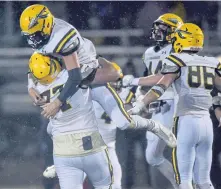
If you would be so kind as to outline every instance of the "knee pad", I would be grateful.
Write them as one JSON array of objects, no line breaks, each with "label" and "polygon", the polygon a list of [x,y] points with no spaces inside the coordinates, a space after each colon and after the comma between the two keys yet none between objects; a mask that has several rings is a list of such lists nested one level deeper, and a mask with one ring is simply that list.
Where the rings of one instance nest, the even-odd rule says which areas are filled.
[{"label": "knee pad", "polygon": [[196,184],[196,189],[214,189],[213,185],[210,183],[206,183],[202,184]]}]

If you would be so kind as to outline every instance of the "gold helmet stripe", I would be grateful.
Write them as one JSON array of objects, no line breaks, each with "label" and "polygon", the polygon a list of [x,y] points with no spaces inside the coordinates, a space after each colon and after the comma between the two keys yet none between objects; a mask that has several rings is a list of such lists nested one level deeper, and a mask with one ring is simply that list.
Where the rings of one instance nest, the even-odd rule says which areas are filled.
[{"label": "gold helmet stripe", "polygon": [[67,32],[67,33],[60,41],[55,48],[53,52],[56,53],[60,52],[60,51],[65,45],[69,40],[77,34],[76,31],[77,30],[71,29]]}]

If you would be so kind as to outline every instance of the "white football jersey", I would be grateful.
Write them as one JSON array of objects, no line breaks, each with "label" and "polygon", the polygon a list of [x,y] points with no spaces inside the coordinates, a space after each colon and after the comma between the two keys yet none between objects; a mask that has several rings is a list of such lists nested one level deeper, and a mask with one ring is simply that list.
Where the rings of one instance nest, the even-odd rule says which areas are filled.
[{"label": "white football jersey", "polygon": [[193,114],[198,114],[202,115],[209,114],[208,110],[212,103],[212,98],[210,94],[214,84],[214,79],[215,71],[219,71],[218,70],[220,66],[218,59],[212,57],[200,56],[196,54],[190,54],[184,53],[176,54],[178,53],[173,53],[166,58],[163,62],[164,64],[162,70],[162,74],[171,73],[179,73],[179,77],[174,81],[175,90],[177,94],[178,100],[176,110],[176,116],[188,115]]},{"label": "white football jersey", "polygon": [[84,78],[88,76],[92,71],[93,69],[98,67],[99,66],[98,62],[96,58],[96,50],[92,42],[89,40],[85,38],[81,37],[81,36],[77,29],[68,23],[63,20],[56,18],[55,17],[52,33],[48,42],[48,43],[41,48],[39,49],[34,49],[38,52],[45,55],[49,55],[57,57],[61,57],[61,53],[64,53],[75,46],[75,45],[79,44],[79,46],[76,51],[78,55],[79,63],[81,66],[82,77]]},{"label": "white football jersey", "polygon": [[[160,73],[160,72],[162,68],[162,64],[164,59],[171,53],[172,49],[172,45],[170,44],[167,45],[163,47],[163,48],[156,52],[155,50],[156,46],[148,48],[145,52],[143,58],[144,63],[148,70],[148,75],[150,75]],[[166,91],[160,98],[159,100],[167,100],[174,99],[174,92],[172,88],[173,87],[169,87]]]},{"label": "white football jersey", "polygon": [[[93,107],[93,105],[90,93],[90,89],[79,89],[72,97],[68,99],[66,103],[62,106],[60,111],[55,115],[55,118],[50,119],[48,127],[49,134],[54,135],[52,136],[70,133],[74,133],[92,131],[97,131],[97,123]],[[39,83],[33,86],[41,95],[47,102],[51,102],[55,100],[64,86],[68,78],[68,74],[66,70],[62,70],[59,74],[55,80],[49,85],[43,85]]]}]

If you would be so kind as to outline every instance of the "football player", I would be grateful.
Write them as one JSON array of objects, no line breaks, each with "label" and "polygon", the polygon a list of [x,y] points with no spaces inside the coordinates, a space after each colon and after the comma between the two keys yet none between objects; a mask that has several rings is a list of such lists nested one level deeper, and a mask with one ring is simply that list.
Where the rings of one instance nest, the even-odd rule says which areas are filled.
[{"label": "football player", "polygon": [[[101,189],[107,189],[111,188],[112,180],[112,168],[104,141],[98,131],[96,118],[91,98],[90,88],[80,89],[62,105],[58,113],[54,117],[50,119],[47,129],[48,134],[51,135],[53,142],[53,149],[54,163],[59,180],[60,188],[63,189],[70,189],[74,188],[78,189],[82,189],[82,185],[84,180],[84,173],[86,173],[95,188]],[[69,77],[67,71],[61,68],[60,64],[56,59],[52,59],[49,57],[43,56],[35,52],[31,57],[29,63],[30,75],[35,78],[36,83],[33,86],[36,91],[48,102],[54,101],[63,89],[64,86]],[[38,78],[39,75],[44,75],[49,73],[51,74],[42,78]]]},{"label": "football player", "polygon": [[[160,72],[162,67],[162,63],[165,58],[172,52],[171,35],[175,30],[178,27],[184,23],[181,18],[174,14],[168,13],[162,15],[153,23],[152,32],[152,38],[156,43],[156,45],[147,49],[143,55],[143,59],[146,69],[144,73],[144,77],[149,76],[148,78],[149,86],[155,85],[155,79],[159,80],[163,76]],[[163,153],[166,145],[165,142],[155,135],[147,131],[146,136],[148,143],[146,150],[146,159],[149,164],[156,167],[170,182],[174,188],[177,188],[177,185],[174,179],[174,176],[172,164],[164,157]],[[164,125],[171,129],[173,124],[174,104],[174,92],[171,86],[165,92],[159,99],[158,101],[151,103],[149,109],[152,113],[152,119],[158,121]],[[122,82],[123,86],[142,85],[142,78],[135,78],[130,75],[124,77]],[[141,94],[140,87],[139,87],[136,94],[136,98],[140,98],[137,94]],[[145,85],[148,84],[146,78]]]},{"label": "football player", "polygon": [[[45,6],[36,4],[25,9],[21,15],[20,20],[20,26],[23,34],[26,38],[28,42],[36,52],[53,57],[61,58],[64,63],[69,76],[64,87],[57,98],[52,102],[43,105],[43,116],[49,118],[54,116],[60,109],[67,99],[77,92],[78,89],[87,87],[88,83],[99,84],[104,83],[112,77],[109,73],[102,72],[103,68],[99,69],[99,64],[96,58],[96,51],[93,43],[89,40],[80,36],[79,32],[73,26],[62,20],[55,18]],[[173,134],[167,129],[160,124],[150,124],[151,120],[144,119],[139,116],[135,116],[131,117],[124,108],[123,103],[114,89],[108,84],[101,86],[92,86],[92,99],[96,101],[104,108],[106,112],[119,128],[124,129],[129,128],[127,127],[141,128],[148,122],[148,129],[151,130],[165,141],[170,146],[175,146],[176,140]],[[37,78],[43,78],[48,79],[48,76],[53,77],[50,72],[50,68],[47,68],[47,76],[40,72],[38,73]],[[29,92],[31,95],[36,93],[32,86],[33,82],[29,86]]]},{"label": "football player", "polygon": [[202,31],[196,24],[186,23],[177,29],[172,40],[173,42],[173,48],[176,53],[173,53],[166,58],[163,62],[163,67],[161,71],[163,75],[162,79],[153,86],[143,99],[136,102],[135,107],[130,110],[132,114],[140,112],[146,105],[158,99],[173,82],[178,97],[178,101],[175,109],[174,132],[177,137],[177,147],[173,149],[173,153],[172,155],[176,181],[179,185],[179,189],[193,189],[192,184],[193,179],[197,189],[213,189],[210,178],[210,174],[212,155],[213,128],[208,109],[212,104],[212,98],[210,94],[214,84],[217,89],[221,90],[221,65],[217,59],[212,57],[200,56],[196,54],[199,50],[203,48],[204,40],[204,36]]},{"label": "football player", "polygon": [[[102,107],[95,101],[93,101],[94,108],[96,117],[98,122],[98,129],[108,149],[109,155],[113,169],[113,177],[114,183],[113,181],[112,188],[115,189],[121,189],[122,170],[117,156],[115,147],[116,143],[116,131],[117,127],[116,126],[111,120]],[[130,100],[131,102],[133,96],[129,88],[123,88],[119,89],[120,84],[117,84],[121,81],[117,82],[114,82],[110,84],[116,89],[124,103],[130,103]],[[44,171],[43,175],[47,178],[54,178],[56,175],[56,171],[54,166],[50,166]],[[113,63],[116,68],[120,71],[120,70],[119,66],[115,63]]]}]

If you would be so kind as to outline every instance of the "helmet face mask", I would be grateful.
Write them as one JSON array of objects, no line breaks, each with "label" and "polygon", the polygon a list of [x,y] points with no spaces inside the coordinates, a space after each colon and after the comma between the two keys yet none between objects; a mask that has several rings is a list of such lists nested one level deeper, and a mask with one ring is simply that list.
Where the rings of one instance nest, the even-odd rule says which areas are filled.
[{"label": "helmet face mask", "polygon": [[172,33],[171,27],[163,23],[158,22],[154,22],[153,24],[152,31],[152,39],[156,40],[154,41],[163,42],[167,42],[168,40],[167,41],[167,36],[170,35],[171,31]]},{"label": "helmet face mask", "polygon": [[182,19],[178,16],[174,14],[170,13],[168,13],[161,15],[153,24],[152,28],[152,32],[151,37],[154,41],[165,44],[166,43],[171,43],[172,35],[179,26],[183,24],[183,23]]},{"label": "helmet face mask", "polygon": [[47,43],[50,38],[50,36],[49,35],[45,35],[43,32],[39,31],[32,34],[28,34],[28,33],[21,32],[22,35],[30,46],[35,49],[38,49],[42,47],[46,44],[47,44]]}]

